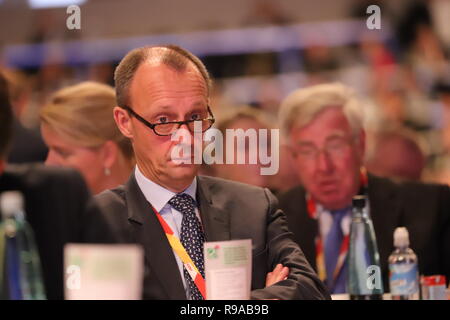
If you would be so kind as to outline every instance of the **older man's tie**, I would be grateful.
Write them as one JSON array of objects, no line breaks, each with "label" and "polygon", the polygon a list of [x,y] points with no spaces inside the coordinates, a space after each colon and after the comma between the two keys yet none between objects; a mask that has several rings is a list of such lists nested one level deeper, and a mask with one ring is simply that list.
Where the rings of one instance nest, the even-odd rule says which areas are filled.
[{"label": "older man's tie", "polygon": [[325,240],[324,250],[325,256],[325,263],[327,278],[326,283],[331,293],[345,293],[346,289],[347,263],[344,264],[336,275],[336,270],[338,259],[340,255],[341,248],[344,238],[342,227],[341,227],[343,218],[350,212],[349,207],[341,210],[331,211],[333,221]]}]

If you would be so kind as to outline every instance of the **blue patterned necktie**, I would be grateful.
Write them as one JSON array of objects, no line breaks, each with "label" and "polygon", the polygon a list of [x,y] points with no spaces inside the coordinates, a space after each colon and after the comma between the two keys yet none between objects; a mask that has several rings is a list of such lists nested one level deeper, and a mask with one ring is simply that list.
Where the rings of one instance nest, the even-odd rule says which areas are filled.
[{"label": "blue patterned necktie", "polygon": [[[203,246],[205,239],[203,231],[200,222],[195,213],[195,208],[196,206],[195,201],[189,194],[182,193],[174,196],[168,203],[175,209],[183,214],[180,239],[182,244],[203,277],[204,277],[204,265]],[[203,297],[185,267],[183,267],[185,279],[189,287],[190,296],[192,300],[203,300]]]},{"label": "blue patterned necktie", "polygon": [[334,272],[336,267],[340,252],[340,250],[343,240],[344,236],[341,225],[342,224],[342,220],[350,210],[349,207],[341,210],[331,211],[331,213],[333,220],[331,227],[326,237],[324,247],[325,259],[325,263],[327,278],[326,282],[329,289],[333,293],[345,293],[346,281],[346,274],[347,264],[345,263],[343,267],[336,280],[333,277]]}]

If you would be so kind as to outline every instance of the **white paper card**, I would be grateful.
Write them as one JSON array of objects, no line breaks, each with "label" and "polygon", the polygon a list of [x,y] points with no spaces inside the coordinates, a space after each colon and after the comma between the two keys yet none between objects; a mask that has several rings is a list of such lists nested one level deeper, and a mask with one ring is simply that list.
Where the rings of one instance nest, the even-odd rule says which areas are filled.
[{"label": "white paper card", "polygon": [[64,252],[65,272],[64,276],[65,290],[65,298],[68,300],[136,300],[142,298],[143,271],[143,251],[140,246],[131,244],[117,245],[79,244],[66,244]]},{"label": "white paper card", "polygon": [[237,240],[218,242],[206,242],[204,246],[205,267],[206,293],[208,300],[248,300],[250,297],[251,281],[252,263],[252,243],[250,239],[244,240]]}]

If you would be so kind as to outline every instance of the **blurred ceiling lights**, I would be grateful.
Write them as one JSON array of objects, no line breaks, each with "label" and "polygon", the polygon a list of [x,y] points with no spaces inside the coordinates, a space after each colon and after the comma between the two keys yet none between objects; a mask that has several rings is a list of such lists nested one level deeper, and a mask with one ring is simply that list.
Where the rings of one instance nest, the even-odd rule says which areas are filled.
[{"label": "blurred ceiling lights", "polygon": [[86,0],[28,0],[28,2],[29,6],[33,9],[56,8],[57,7],[66,7],[70,5],[80,5],[86,2]]}]

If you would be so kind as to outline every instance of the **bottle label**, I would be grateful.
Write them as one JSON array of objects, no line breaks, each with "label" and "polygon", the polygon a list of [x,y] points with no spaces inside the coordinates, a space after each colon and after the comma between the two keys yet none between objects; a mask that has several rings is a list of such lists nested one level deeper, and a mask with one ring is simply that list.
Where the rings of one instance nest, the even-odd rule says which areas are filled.
[{"label": "bottle label", "polygon": [[418,280],[418,272],[416,263],[409,264],[389,264],[390,276],[390,289],[392,295],[410,295],[415,294],[419,291]]}]

